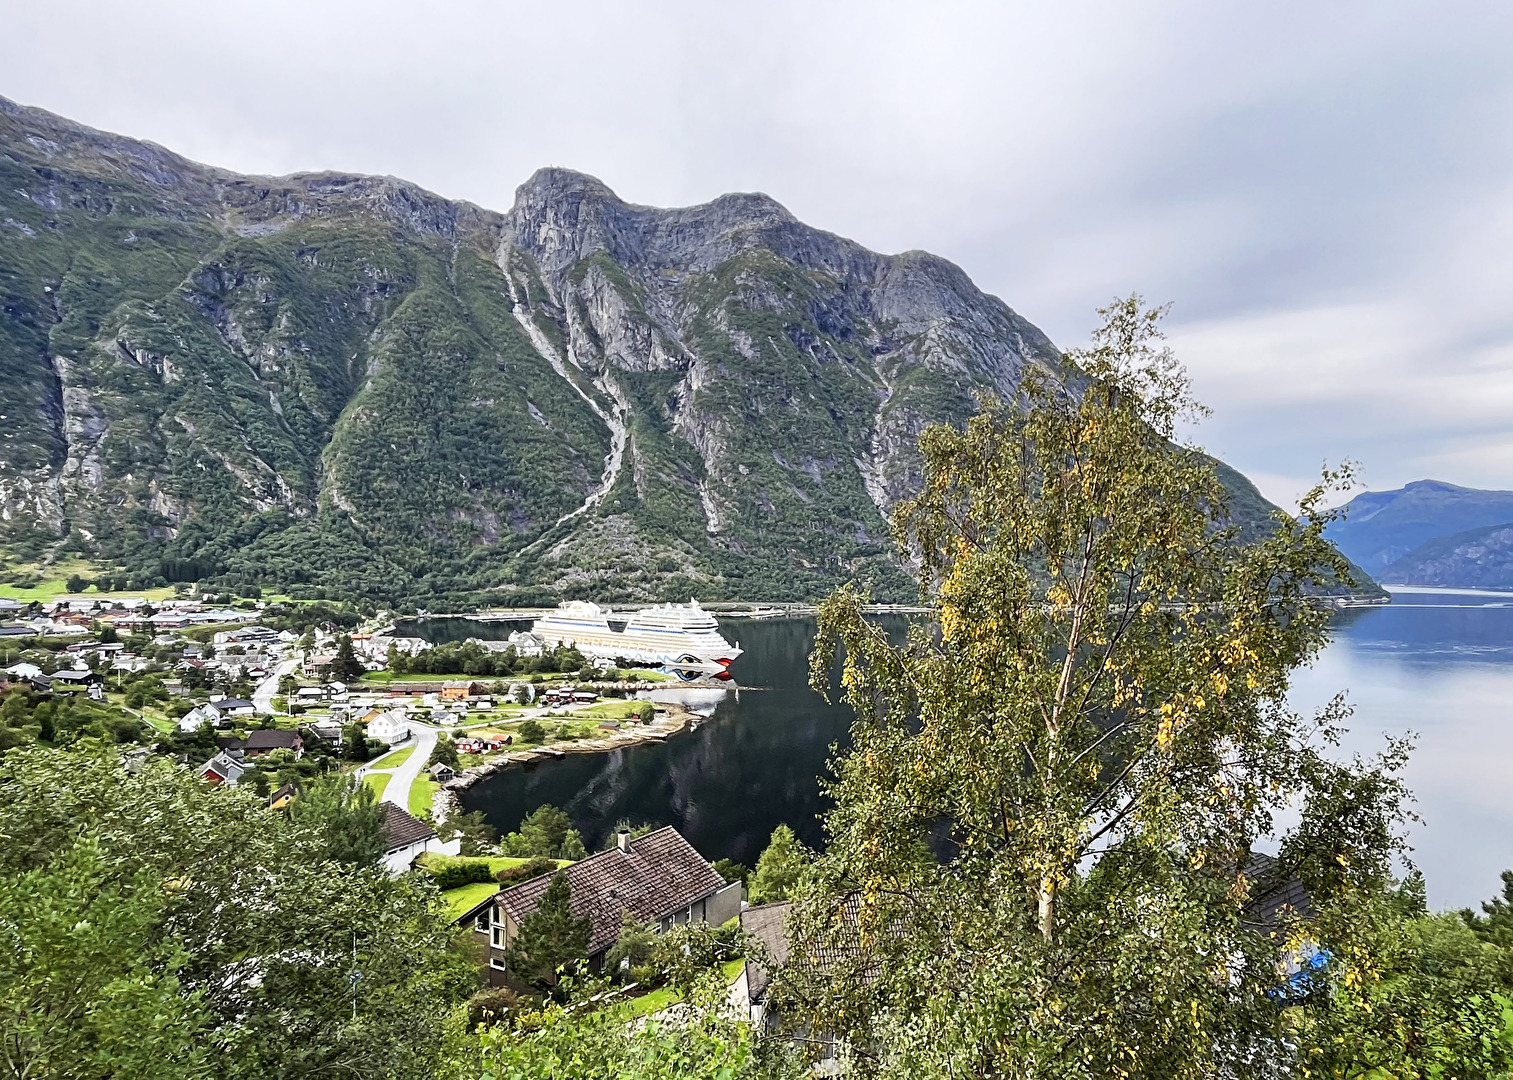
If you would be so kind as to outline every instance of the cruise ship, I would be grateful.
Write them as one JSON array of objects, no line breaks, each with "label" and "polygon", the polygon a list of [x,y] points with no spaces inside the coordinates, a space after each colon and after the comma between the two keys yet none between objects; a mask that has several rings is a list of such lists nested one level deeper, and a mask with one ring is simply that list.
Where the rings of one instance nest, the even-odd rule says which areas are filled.
[{"label": "cruise ship", "polygon": [[638,663],[658,665],[689,680],[703,675],[729,680],[729,665],[744,651],[737,645],[730,644],[719,633],[716,620],[694,600],[687,605],[664,604],[617,617],[609,610],[587,601],[563,602],[555,612],[535,622],[532,631],[549,649],[562,645],[577,647],[585,656],[597,658],[623,658]]}]

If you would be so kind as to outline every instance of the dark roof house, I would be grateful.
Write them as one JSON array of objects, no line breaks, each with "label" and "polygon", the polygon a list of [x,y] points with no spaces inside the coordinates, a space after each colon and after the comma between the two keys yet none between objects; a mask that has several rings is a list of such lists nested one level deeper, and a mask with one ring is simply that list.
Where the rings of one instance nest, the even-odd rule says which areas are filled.
[{"label": "dark roof house", "polygon": [[391,803],[382,803],[385,812],[384,831],[387,838],[386,853],[398,851],[406,847],[437,837],[436,832],[430,825],[416,818],[400,807]]},{"label": "dark roof house", "polygon": [[247,737],[241,744],[241,748],[249,757],[264,754],[279,749],[288,749],[298,753],[304,744],[297,731],[286,730],[260,730],[250,732]]},{"label": "dark roof house", "polygon": [[[624,913],[658,925],[664,931],[676,922],[708,922],[718,925],[739,914],[740,882],[729,883],[674,829],[668,826],[633,841],[623,832],[616,847],[563,868],[571,891],[571,909],[577,917],[588,916],[592,927],[588,951],[591,962],[599,960],[618,938]],[[496,934],[493,946],[502,953],[526,917],[534,912],[554,875],[544,875],[500,892],[495,898]]]}]

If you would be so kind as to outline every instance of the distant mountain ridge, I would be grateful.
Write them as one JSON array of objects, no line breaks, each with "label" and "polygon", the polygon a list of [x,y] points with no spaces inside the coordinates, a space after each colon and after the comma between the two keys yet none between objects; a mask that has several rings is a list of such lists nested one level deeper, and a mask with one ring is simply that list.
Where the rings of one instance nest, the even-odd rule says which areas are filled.
[{"label": "distant mountain ridge", "polygon": [[1482,527],[1430,540],[1388,566],[1381,573],[1384,580],[1396,584],[1504,590],[1513,589],[1513,522]]},{"label": "distant mountain ridge", "polygon": [[[0,377],[8,388],[0,453],[0,550],[21,561],[75,550],[137,586],[162,579],[253,583],[396,603],[533,602],[566,595],[609,599],[812,599],[849,577],[871,578],[886,597],[911,595],[888,539],[885,514],[920,482],[916,438],[928,423],[965,421],[982,391],[1011,399],[1029,367],[1075,390],[1082,377],[1039,330],[947,261],[920,251],[886,256],[802,223],[767,195],[738,194],[671,211],[627,204],[594,177],[551,167],[530,177],[507,214],[440,197],[399,179],[330,173],[254,178],[200,165],[155,145],[101,132],[0,98]],[[1223,466],[1239,519],[1257,529],[1274,509],[1247,480]]]},{"label": "distant mountain ridge", "polygon": [[[1417,548],[1454,535],[1513,522],[1513,491],[1471,489],[1435,480],[1421,480],[1392,491],[1360,493],[1346,505],[1343,520],[1333,523],[1325,534],[1348,557],[1378,579],[1397,584],[1460,584],[1470,588],[1469,580],[1445,581],[1419,580],[1426,575],[1442,577],[1447,571],[1444,567],[1431,573],[1414,571]],[[1467,568],[1463,560],[1456,565]]]}]

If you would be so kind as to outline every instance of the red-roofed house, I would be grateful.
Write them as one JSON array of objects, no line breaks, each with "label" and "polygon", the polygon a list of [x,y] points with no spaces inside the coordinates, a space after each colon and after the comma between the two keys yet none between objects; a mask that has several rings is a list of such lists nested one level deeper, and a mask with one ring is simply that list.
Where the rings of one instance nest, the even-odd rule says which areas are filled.
[{"label": "red-roofed house", "polygon": [[[706,922],[716,926],[740,915],[741,882],[728,883],[674,828],[666,827],[634,840],[621,832],[616,847],[563,868],[571,891],[571,910],[575,916],[590,918],[592,928],[588,950],[590,967],[597,969],[620,933],[623,912],[657,925],[663,933],[675,923]],[[553,876],[544,875],[500,892],[480,917],[478,929],[488,931],[490,978],[497,985],[504,983],[507,950],[525,918],[534,912]]]}]

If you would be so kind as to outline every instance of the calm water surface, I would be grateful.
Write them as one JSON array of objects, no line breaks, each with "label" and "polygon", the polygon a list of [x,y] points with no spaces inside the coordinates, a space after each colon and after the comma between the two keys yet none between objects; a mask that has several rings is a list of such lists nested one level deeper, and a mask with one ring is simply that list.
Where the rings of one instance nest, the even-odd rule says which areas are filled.
[{"label": "calm water surface", "polygon": [[[1383,734],[1418,733],[1417,747],[1407,773],[1423,823],[1411,831],[1415,859],[1427,877],[1431,903],[1438,907],[1473,905],[1499,892],[1499,871],[1513,867],[1513,801],[1510,797],[1513,734],[1513,596],[1413,591],[1396,593],[1392,606],[1341,613],[1333,642],[1312,668],[1297,673],[1293,703],[1308,710],[1344,690],[1356,711],[1341,751],[1369,753],[1381,748]],[[712,718],[700,728],[662,743],[633,747],[606,755],[584,755],[505,773],[462,794],[466,808],[482,810],[502,830],[514,829],[528,812],[546,802],[566,809],[591,845],[604,842],[618,819],[676,825],[707,858],[730,857],[752,866],[775,825],[786,821],[812,846],[822,842],[817,816],[827,807],[818,784],[833,743],[845,744],[851,713],[845,706],[828,707],[807,688],[807,656],[814,636],[812,619],[723,622],[723,633],[747,649],[732,668],[741,689],[690,692],[689,704]],[[456,621],[415,625],[431,640],[505,636],[513,626]],[[903,619],[888,619],[889,630],[902,630]]]}]

